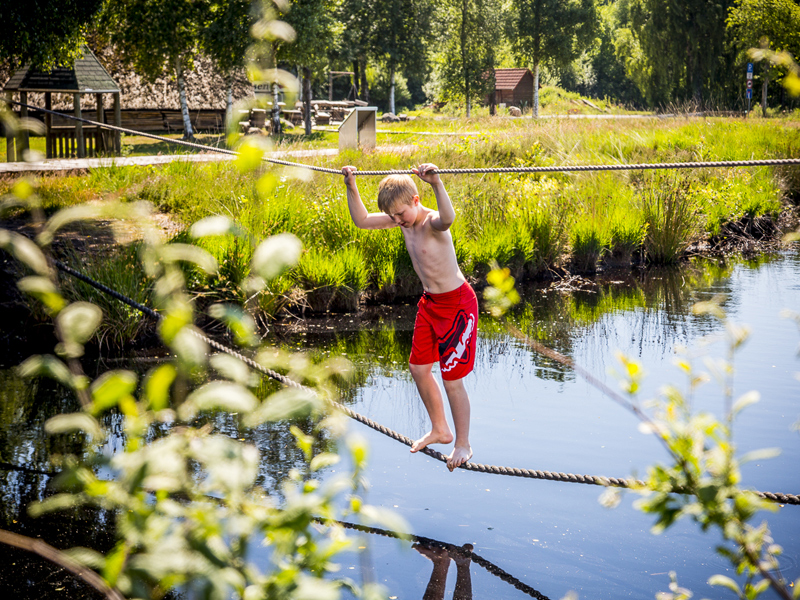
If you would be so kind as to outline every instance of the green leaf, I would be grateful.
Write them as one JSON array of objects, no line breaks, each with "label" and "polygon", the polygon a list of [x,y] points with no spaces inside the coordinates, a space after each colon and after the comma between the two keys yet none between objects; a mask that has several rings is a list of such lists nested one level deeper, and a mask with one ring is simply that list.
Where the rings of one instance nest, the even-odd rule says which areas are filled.
[{"label": "green leaf", "polygon": [[66,555],[78,563],[96,570],[100,570],[105,563],[105,557],[97,551],[83,547],[74,547],[61,551]]},{"label": "green leaf", "polygon": [[306,575],[298,575],[297,587],[292,594],[293,600],[339,600],[339,588],[338,583],[331,581],[310,577]]},{"label": "green leaf", "polygon": [[22,179],[15,183],[12,188],[11,191],[12,194],[21,200],[27,200],[34,192],[34,188],[27,179]]},{"label": "green leaf", "polygon": [[265,280],[270,281],[286,270],[297,264],[302,250],[302,244],[297,237],[289,233],[283,233],[271,237],[259,244],[253,255],[252,262],[252,269]]},{"label": "green leaf", "polygon": [[793,600],[798,600],[799,597],[800,599],[800,578],[798,578],[794,583],[794,584],[792,592],[792,596]]},{"label": "green leaf", "polygon": [[83,346],[91,337],[101,322],[103,314],[100,308],[88,302],[75,302],[62,309],[56,319],[56,323],[60,329],[68,356],[77,357],[83,354]]},{"label": "green leaf", "polygon": [[45,424],[45,429],[49,434],[65,433],[69,433],[77,431],[83,431],[94,439],[100,439],[103,434],[102,428],[97,420],[87,413],[72,413],[57,415],[47,420]]},{"label": "green leaf", "polygon": [[768,448],[751,451],[746,453],[739,458],[739,463],[742,464],[749,462],[771,459],[781,455],[781,449],[776,447],[777,448]]},{"label": "green leaf", "polygon": [[154,369],[149,372],[144,386],[145,394],[148,400],[150,408],[155,411],[163,410],[169,406],[170,392],[171,386],[177,375],[177,370],[173,364],[165,364]]},{"label": "green leaf", "polygon": [[367,505],[361,508],[360,515],[369,523],[386,528],[398,534],[401,539],[410,539],[410,537],[406,532],[410,530],[408,523],[398,514],[390,510],[369,505]]},{"label": "green leaf", "polygon": [[234,335],[238,345],[253,346],[258,344],[258,339],[255,334],[255,322],[250,314],[247,313],[238,306],[227,304],[215,304],[208,308],[209,315],[225,323]]},{"label": "green leaf", "polygon": [[40,502],[35,502],[28,507],[28,513],[34,517],[38,517],[48,512],[58,511],[72,508],[80,504],[80,499],[75,495],[67,493],[58,493]]},{"label": "green leaf", "polygon": [[172,243],[166,245],[161,248],[161,259],[168,262],[176,262],[180,261],[192,263],[209,275],[217,274],[218,270],[217,260],[207,251],[191,244]]},{"label": "green leaf", "polygon": [[212,356],[209,360],[210,365],[222,376],[244,386],[249,386],[254,383],[251,371],[247,365],[236,357],[224,353],[220,353]]},{"label": "green leaf", "polygon": [[244,231],[234,221],[227,217],[222,215],[217,215],[205,218],[193,224],[190,229],[190,233],[191,237],[196,238],[211,236],[229,235],[227,234],[240,235]]},{"label": "green leaf", "polygon": [[47,222],[44,229],[37,238],[38,243],[44,246],[50,244],[56,231],[68,224],[77,221],[95,219],[104,215],[108,207],[97,204],[82,204],[62,209],[55,213]]},{"label": "green leaf", "polygon": [[116,586],[117,580],[122,572],[128,553],[127,544],[123,541],[119,541],[113,550],[106,558],[105,565],[102,574],[105,581],[112,587]]},{"label": "green leaf", "polygon": [[278,184],[278,179],[272,172],[267,172],[259,178],[256,184],[256,189],[260,199],[265,200],[269,198],[275,190]]},{"label": "green leaf", "polygon": [[190,367],[200,367],[205,364],[208,348],[206,342],[201,338],[196,335],[197,330],[193,327],[183,327],[173,338],[170,346],[182,363]]},{"label": "green leaf", "polygon": [[313,458],[310,464],[310,471],[315,472],[336,464],[340,461],[339,455],[333,453],[323,452]]},{"label": "green leaf", "polygon": [[749,391],[734,402],[732,410],[732,415],[735,416],[745,408],[760,401],[760,393],[756,391]]},{"label": "green leaf", "polygon": [[138,379],[136,374],[131,371],[121,370],[105,372],[91,385],[91,391],[93,400],[92,413],[96,415],[100,414],[111,408],[116,406],[125,398],[131,397],[136,389]]},{"label": "green leaf", "polygon": [[32,296],[41,302],[44,306],[49,315],[55,315],[67,304],[54,284],[48,277],[38,276],[28,276],[19,280],[17,284],[18,288],[23,292]]},{"label": "green leaf", "polygon": [[265,422],[289,420],[307,415],[320,406],[321,400],[313,394],[306,391],[294,388],[286,388],[271,395],[266,399],[250,414],[245,417],[244,424],[249,427],[255,427]]},{"label": "green leaf", "polygon": [[235,163],[238,169],[243,172],[247,172],[252,171],[261,166],[264,150],[257,141],[251,139],[244,142],[238,149],[239,153]]},{"label": "green leaf", "polygon": [[720,586],[729,589],[741,597],[741,590],[738,584],[732,579],[726,576],[719,574],[711,576],[708,580],[708,584],[714,586]]},{"label": "green leaf", "polygon": [[39,275],[46,277],[50,276],[50,271],[46,257],[38,246],[28,238],[20,234],[4,230],[0,230],[0,247],[11,253],[17,260],[25,265]]},{"label": "green leaf", "polygon": [[358,470],[362,470],[366,468],[366,463],[368,456],[368,446],[366,441],[361,435],[352,435],[347,438],[347,444],[350,451],[354,466]]},{"label": "green leaf", "polygon": [[304,453],[307,460],[311,460],[313,441],[314,443],[314,438],[306,434],[296,426],[292,425],[289,430],[295,438],[297,445]]},{"label": "green leaf", "polygon": [[257,398],[248,390],[240,385],[230,382],[216,381],[207,384],[190,394],[179,409],[179,415],[184,420],[188,420],[194,417],[199,411],[215,409],[238,413],[250,413],[258,404]]},{"label": "green leaf", "polygon": [[17,367],[17,371],[20,376],[24,378],[28,378],[38,376],[47,376],[61,383],[67,387],[72,388],[74,384],[73,378],[66,364],[55,356],[49,355],[34,355],[25,360]]}]

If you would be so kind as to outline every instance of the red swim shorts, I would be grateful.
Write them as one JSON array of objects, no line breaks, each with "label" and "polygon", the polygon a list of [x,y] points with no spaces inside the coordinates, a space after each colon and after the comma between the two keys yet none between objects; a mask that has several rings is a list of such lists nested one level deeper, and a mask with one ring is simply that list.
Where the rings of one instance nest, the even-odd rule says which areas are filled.
[{"label": "red swim shorts", "polygon": [[462,286],[452,291],[440,294],[432,294],[425,292],[418,303],[418,311],[415,323],[409,364],[421,365],[439,362],[443,380],[456,380],[464,377],[474,369],[478,316],[477,296],[466,281]]}]

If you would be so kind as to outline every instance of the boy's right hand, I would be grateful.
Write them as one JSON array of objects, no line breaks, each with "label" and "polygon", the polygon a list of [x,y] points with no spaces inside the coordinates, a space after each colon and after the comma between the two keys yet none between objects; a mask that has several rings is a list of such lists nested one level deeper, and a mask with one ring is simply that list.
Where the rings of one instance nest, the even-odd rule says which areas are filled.
[{"label": "boy's right hand", "polygon": [[355,184],[355,181],[357,168],[353,166],[345,166],[341,169],[344,176],[344,181],[345,185],[349,186]]}]

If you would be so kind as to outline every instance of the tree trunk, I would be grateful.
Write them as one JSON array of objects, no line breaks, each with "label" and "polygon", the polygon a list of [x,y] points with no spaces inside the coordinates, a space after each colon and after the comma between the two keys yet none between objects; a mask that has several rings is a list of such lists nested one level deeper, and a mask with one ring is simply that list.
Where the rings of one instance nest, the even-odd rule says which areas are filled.
[{"label": "tree trunk", "polygon": [[279,95],[280,89],[277,81],[274,81],[272,85],[273,104],[271,117],[272,123],[272,135],[281,135],[281,122],[280,118],[281,110],[279,104]]},{"label": "tree trunk", "polygon": [[352,60],[352,68],[354,73],[353,78],[353,84],[355,88],[355,99],[360,99],[360,65],[358,60]]},{"label": "tree trunk", "polygon": [[396,114],[395,101],[396,75],[393,62],[390,67],[390,87],[389,106],[389,110],[392,114]]},{"label": "tree trunk", "polygon": [[311,91],[311,76],[310,69],[304,66],[302,70],[303,74],[303,88],[302,93],[304,113],[305,131],[306,135],[310,136],[312,132],[311,105],[312,96]]},{"label": "tree trunk", "polygon": [[232,114],[233,100],[233,82],[234,78],[233,73],[228,73],[226,77],[226,85],[227,89],[226,104],[225,121],[226,127],[230,127],[233,132]]},{"label": "tree trunk", "polygon": [[540,66],[537,61],[534,65],[533,99],[532,110],[532,118],[539,118],[539,88]]},{"label": "tree trunk", "polygon": [[369,90],[366,72],[367,68],[366,58],[362,58],[360,61],[360,72],[361,80],[360,89],[362,98],[365,102],[369,103]]},{"label": "tree trunk", "polygon": [[494,90],[490,93],[489,98],[489,100],[490,116],[495,116],[496,114],[496,91]]},{"label": "tree trunk", "polygon": [[178,86],[181,110],[184,126],[184,139],[187,140],[193,141],[194,137],[186,98],[185,83],[183,70],[182,57],[178,56],[175,60],[176,77]]},{"label": "tree trunk", "polygon": [[466,117],[470,118],[470,72],[468,64],[467,39],[468,11],[468,5],[467,0],[462,0],[461,13],[461,19],[460,36],[462,68],[464,73],[465,93]]},{"label": "tree trunk", "polygon": [[765,117],[767,116],[767,95],[769,79],[769,67],[770,69],[769,61],[765,60],[763,69],[764,73],[764,80],[762,88],[762,116]]}]

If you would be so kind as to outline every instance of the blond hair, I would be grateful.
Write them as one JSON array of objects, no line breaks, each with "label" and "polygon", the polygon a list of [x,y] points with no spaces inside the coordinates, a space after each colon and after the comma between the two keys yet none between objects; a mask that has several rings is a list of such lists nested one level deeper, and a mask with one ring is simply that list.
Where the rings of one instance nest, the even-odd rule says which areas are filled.
[{"label": "blond hair", "polygon": [[418,191],[414,182],[410,175],[398,174],[385,177],[379,184],[378,199],[378,207],[383,212],[388,212],[395,204],[400,203],[412,205],[414,196],[418,196]]}]

